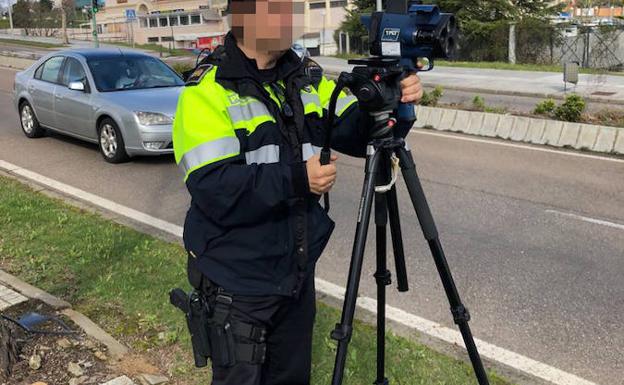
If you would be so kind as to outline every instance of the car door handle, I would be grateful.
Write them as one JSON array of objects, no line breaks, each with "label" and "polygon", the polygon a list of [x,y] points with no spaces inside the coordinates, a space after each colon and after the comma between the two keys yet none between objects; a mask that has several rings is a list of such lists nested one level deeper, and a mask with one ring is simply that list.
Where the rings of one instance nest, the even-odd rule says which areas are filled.
[{"label": "car door handle", "polygon": [[58,100],[62,100],[64,97],[61,95],[55,95],[56,99]]}]

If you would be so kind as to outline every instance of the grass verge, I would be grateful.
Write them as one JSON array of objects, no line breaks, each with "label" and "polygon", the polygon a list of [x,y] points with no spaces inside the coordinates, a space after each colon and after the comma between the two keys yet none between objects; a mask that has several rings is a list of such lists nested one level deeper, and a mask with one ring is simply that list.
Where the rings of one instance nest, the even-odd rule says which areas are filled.
[{"label": "grass verge", "polygon": [[[138,352],[148,354],[155,365],[167,370],[174,384],[199,384],[208,382],[209,373],[205,370],[193,370],[188,337],[181,314],[167,303],[167,293],[170,288],[178,286],[187,287],[184,270],[185,252],[179,245],[165,242],[43,195],[12,179],[0,177],[0,267],[43,289],[72,303],[75,308],[84,313]],[[458,385],[475,383],[471,367],[465,363],[435,352],[426,347],[400,337],[389,334],[387,368],[391,383],[416,385],[421,384]],[[312,384],[326,384],[330,381],[334,361],[335,343],[327,337],[339,317],[338,310],[319,303],[313,351],[314,355]],[[375,370],[374,328],[358,322],[349,353],[344,383],[354,385],[367,384],[374,380]],[[491,385],[505,385],[510,383],[491,372]]]},{"label": "grass verge", "polygon": [[159,45],[154,43],[142,44],[135,44],[133,48],[132,44],[124,42],[109,42],[107,41],[102,43],[124,47],[141,49],[158,52],[171,56],[197,56],[192,51],[181,49],[170,49],[164,46]]},{"label": "grass verge", "polygon": [[62,48],[67,46],[60,44],[42,42],[36,41],[16,39],[9,39],[1,38],[0,43],[6,44],[25,46],[41,48]]}]

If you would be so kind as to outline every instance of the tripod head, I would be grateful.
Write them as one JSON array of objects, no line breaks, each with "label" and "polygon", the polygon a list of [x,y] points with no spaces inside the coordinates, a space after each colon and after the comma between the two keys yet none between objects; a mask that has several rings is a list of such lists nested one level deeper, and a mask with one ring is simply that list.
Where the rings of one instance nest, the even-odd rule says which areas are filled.
[{"label": "tripod head", "polygon": [[349,60],[349,64],[356,64],[351,73],[342,73],[340,82],[351,91],[358,100],[360,110],[366,112],[373,117],[375,123],[369,130],[369,139],[377,139],[393,136],[392,128],[395,126],[396,120],[393,116],[395,111],[399,108],[399,100],[401,95],[400,82],[405,72],[399,63],[399,59],[393,58],[372,57],[364,59]]}]

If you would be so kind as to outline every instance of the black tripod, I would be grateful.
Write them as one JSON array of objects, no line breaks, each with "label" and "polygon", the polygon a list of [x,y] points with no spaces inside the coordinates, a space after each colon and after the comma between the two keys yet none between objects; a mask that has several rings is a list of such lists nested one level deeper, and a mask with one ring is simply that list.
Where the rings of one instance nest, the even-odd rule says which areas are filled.
[{"label": "black tripod", "polygon": [[[404,180],[425,238],[428,243],[448,300],[454,321],[459,327],[479,385],[489,385],[488,379],[472,336],[468,323],[470,317],[468,311],[462,303],[449,268],[439,239],[437,230],[420,182],[411,153],[406,147],[404,139],[395,137],[393,133],[393,127],[396,122],[391,116],[396,109],[375,111],[368,108],[369,114],[374,118],[375,122],[367,152],[365,176],[358,214],[356,232],[354,241],[346,291],[341,320],[330,335],[338,342],[332,385],[341,385],[346,361],[348,345],[350,341],[367,235],[373,201],[375,202],[375,211],[377,266],[375,276],[377,287],[377,372],[376,385],[388,385],[388,380],[385,376],[385,320],[386,288],[391,282],[391,275],[387,268],[386,243],[386,229],[389,218],[397,275],[398,289],[403,292],[408,290],[408,285],[403,247],[396,190],[390,166],[394,159],[398,159]],[[357,96],[359,100],[363,93],[372,93],[371,88],[374,88],[369,81],[353,80],[353,74],[343,73],[337,84],[337,89],[330,102],[330,124],[332,123],[331,110],[340,87],[347,84]],[[382,82],[384,77],[392,84],[394,71],[385,64],[380,68],[356,67],[353,73],[360,72],[365,78],[374,73],[375,82]],[[410,128],[413,121],[401,122]],[[383,87],[378,87],[380,91],[388,91]],[[361,109],[367,106],[360,101]],[[328,159],[327,152],[324,159]]]}]

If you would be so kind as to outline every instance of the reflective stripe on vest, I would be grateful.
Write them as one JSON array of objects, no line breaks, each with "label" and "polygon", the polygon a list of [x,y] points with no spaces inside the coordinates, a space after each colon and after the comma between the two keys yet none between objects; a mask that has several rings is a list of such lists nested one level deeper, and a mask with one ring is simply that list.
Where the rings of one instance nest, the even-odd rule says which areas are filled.
[{"label": "reflective stripe on vest", "polygon": [[240,128],[246,128],[250,133],[254,131],[256,127],[262,123],[269,121],[275,122],[275,119],[271,115],[265,104],[257,100],[250,100],[242,104],[234,104],[227,107],[227,110],[233,125],[235,129]]},{"label": "reflective stripe on vest", "polygon": [[320,116],[323,116],[322,108],[320,104],[320,96],[316,93],[307,93],[302,91],[300,95],[302,103],[304,107],[304,113],[309,114],[315,112]]},{"label": "reflective stripe on vest", "polygon": [[179,163],[180,167],[187,176],[190,171],[192,171],[197,168],[217,161],[228,157],[237,156],[240,152],[240,143],[237,137],[226,137],[215,140],[206,142],[193,148],[185,153],[182,157]]},{"label": "reflective stripe on vest", "polygon": [[302,145],[302,157],[304,161],[308,160],[311,157],[316,154],[320,154],[322,147],[312,145],[311,143],[305,143],[303,144]]},{"label": "reflective stripe on vest", "polygon": [[[356,97],[352,95],[348,95],[343,97],[339,97],[336,103],[336,116],[340,116],[349,106],[357,101]],[[326,109],[330,108],[329,107],[329,100],[324,107]]]},{"label": "reflective stripe on vest", "polygon": [[273,144],[268,144],[270,145],[265,145],[255,150],[251,151],[245,153],[246,162],[248,165],[256,163],[256,164],[260,164],[275,163],[279,162],[279,145]]}]

